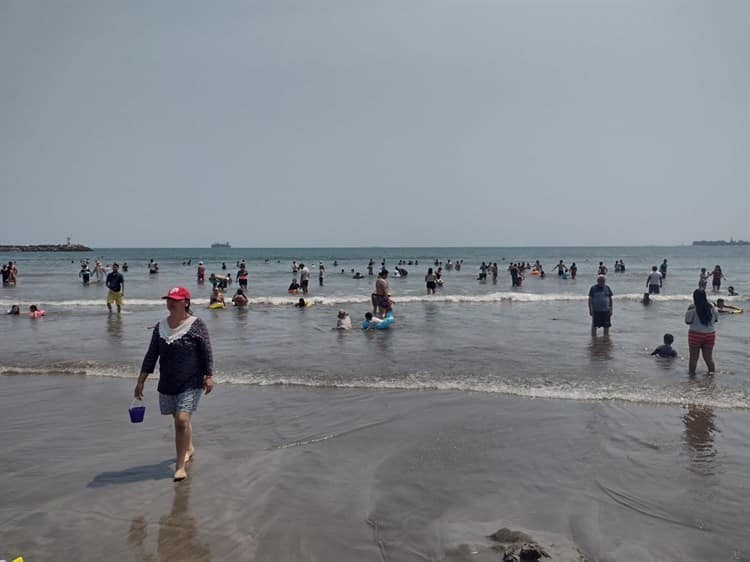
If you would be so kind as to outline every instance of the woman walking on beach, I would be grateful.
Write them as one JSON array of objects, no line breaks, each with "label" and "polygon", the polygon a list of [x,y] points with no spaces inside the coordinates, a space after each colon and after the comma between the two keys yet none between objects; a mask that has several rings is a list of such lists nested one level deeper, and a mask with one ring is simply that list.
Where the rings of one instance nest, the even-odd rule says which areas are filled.
[{"label": "woman walking on beach", "polygon": [[701,353],[710,373],[715,373],[715,366],[712,355],[716,337],[715,326],[718,321],[718,315],[715,307],[708,302],[705,291],[697,288],[693,294],[694,304],[689,306],[685,316],[685,322],[690,326],[688,334],[689,350],[689,374],[694,375],[696,370],[698,359]]},{"label": "woman walking on beach", "polygon": [[144,358],[133,396],[142,400],[144,383],[148,375],[154,371],[158,358],[160,363],[160,376],[158,386],[160,411],[164,415],[173,415],[175,425],[176,461],[174,480],[181,481],[187,477],[186,464],[192,458],[194,451],[192,437],[191,414],[196,411],[202,391],[208,394],[213,390],[212,372],[213,364],[212,350],[207,329],[203,321],[191,314],[190,307],[190,292],[182,287],[174,287],[165,296],[169,316],[159,322],[154,328],[149,348]]}]

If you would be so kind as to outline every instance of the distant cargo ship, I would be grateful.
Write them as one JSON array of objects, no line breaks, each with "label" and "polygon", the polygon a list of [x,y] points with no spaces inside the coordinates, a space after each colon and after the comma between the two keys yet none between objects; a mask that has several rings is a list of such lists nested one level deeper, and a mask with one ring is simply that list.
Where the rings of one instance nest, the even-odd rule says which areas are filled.
[{"label": "distant cargo ship", "polygon": [[215,243],[211,244],[211,248],[231,248],[231,246],[229,242],[213,242]]},{"label": "distant cargo ship", "polygon": [[743,246],[750,245],[750,241],[740,240],[735,240],[731,237],[730,241],[720,240],[707,240],[693,241],[692,244],[694,246]]}]

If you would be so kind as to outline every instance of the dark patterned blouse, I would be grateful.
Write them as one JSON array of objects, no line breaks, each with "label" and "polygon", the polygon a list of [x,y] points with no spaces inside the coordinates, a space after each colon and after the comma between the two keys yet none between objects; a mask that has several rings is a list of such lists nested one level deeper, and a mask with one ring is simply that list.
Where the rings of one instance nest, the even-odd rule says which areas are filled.
[{"label": "dark patterned blouse", "polygon": [[[160,364],[160,376],[158,386],[158,391],[163,394],[176,395],[189,390],[203,388],[203,379],[205,375],[211,375],[213,370],[213,359],[209,336],[205,323],[200,318],[195,318],[187,330],[178,328],[174,333],[170,333],[168,325],[165,320],[161,322],[154,328],[149,348],[142,363],[141,372],[149,374],[153,373],[158,359]],[[159,333],[166,330],[167,334]]]}]

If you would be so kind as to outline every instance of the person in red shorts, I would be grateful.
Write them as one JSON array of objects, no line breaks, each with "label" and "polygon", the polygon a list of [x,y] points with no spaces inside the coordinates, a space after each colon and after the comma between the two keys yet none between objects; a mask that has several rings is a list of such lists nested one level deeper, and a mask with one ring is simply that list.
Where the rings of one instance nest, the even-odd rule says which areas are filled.
[{"label": "person in red shorts", "polygon": [[694,375],[696,370],[698,359],[701,353],[707,366],[709,374],[714,374],[715,366],[713,359],[713,350],[716,338],[715,325],[718,321],[718,314],[716,308],[708,301],[704,290],[696,289],[693,294],[694,304],[690,305],[685,316],[685,321],[689,326],[688,338],[689,346],[689,374]]}]

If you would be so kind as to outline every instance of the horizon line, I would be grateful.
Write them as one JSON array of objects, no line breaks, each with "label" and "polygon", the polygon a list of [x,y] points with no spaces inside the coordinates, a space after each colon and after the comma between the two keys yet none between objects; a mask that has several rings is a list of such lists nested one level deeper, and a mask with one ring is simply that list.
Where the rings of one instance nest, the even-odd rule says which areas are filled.
[{"label": "horizon line", "polygon": [[164,249],[219,250],[236,250],[240,249],[251,250],[268,249],[272,250],[287,249],[449,249],[480,248],[605,248],[620,247],[624,248],[643,247],[662,247],[666,248],[677,247],[692,247],[693,243],[680,243],[678,244],[592,244],[588,245],[576,244],[492,245],[485,244],[469,245],[367,245],[345,246],[318,245],[282,246],[232,246],[228,248],[212,248],[208,246],[92,246],[92,250],[105,249]]}]

